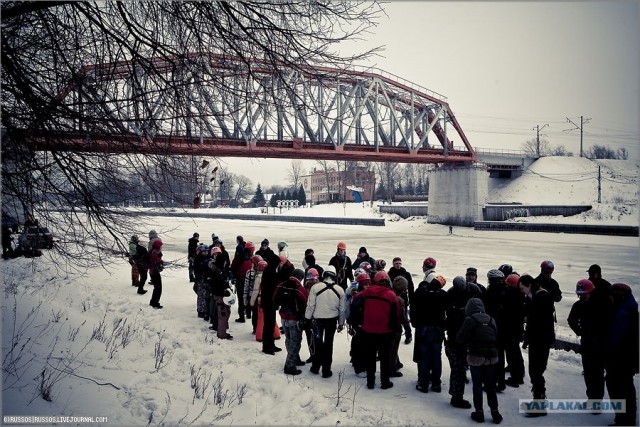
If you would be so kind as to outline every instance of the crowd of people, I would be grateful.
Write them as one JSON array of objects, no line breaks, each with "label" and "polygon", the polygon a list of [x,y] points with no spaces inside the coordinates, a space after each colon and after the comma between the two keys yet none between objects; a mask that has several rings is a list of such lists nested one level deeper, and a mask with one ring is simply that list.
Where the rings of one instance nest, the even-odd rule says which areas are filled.
[{"label": "crowd of people", "polygon": [[[555,325],[558,321],[555,306],[563,297],[558,283],[553,279],[554,263],[548,259],[541,263],[539,275],[518,274],[510,264],[504,264],[487,272],[487,285],[479,284],[477,268],[468,267],[465,276],[456,276],[445,292],[446,278],[436,272],[437,261],[431,257],[424,258],[422,269],[422,280],[415,286],[411,274],[404,268],[400,257],[394,257],[388,270],[384,259],[375,259],[362,246],[353,262],[347,254],[347,244],[338,242],[335,254],[324,268],[318,265],[312,248],[305,250],[301,270],[290,261],[287,242],[277,242],[277,252],[272,250],[268,238],[262,241],[259,247],[237,235],[234,254],[230,256],[219,237],[213,232],[211,245],[199,241],[199,234],[195,232],[188,242],[189,277],[196,295],[196,315],[207,322],[220,339],[234,339],[228,332],[232,306],[237,306],[237,323],[252,322],[252,332],[262,344],[262,352],[270,356],[281,350],[274,340],[284,333],[287,354],[283,369],[286,375],[300,375],[302,366],[311,363],[310,373],[332,377],[333,345],[335,334],[346,329],[351,337],[350,358],[355,374],[365,379],[368,389],[375,388],[378,365],[381,390],[393,387],[391,378],[402,377],[403,364],[398,357],[399,343],[414,344],[412,359],[418,370],[416,390],[423,393],[442,391],[442,348],[450,366],[448,389],[451,407],[472,409],[471,418],[477,422],[485,422],[483,399],[485,393],[491,419],[497,424],[504,420],[499,410],[498,394],[508,387],[521,387],[528,373],[534,402],[547,400],[545,373],[550,351],[556,340]],[[577,299],[566,321],[579,338],[587,400],[595,402],[604,400],[605,384],[610,399],[625,399],[626,410],[615,413],[615,425],[636,425],[637,400],[633,377],[638,371],[638,306],[630,287],[623,283],[611,284],[603,278],[600,266],[595,264],[588,269],[588,277],[576,283]],[[144,294],[143,265],[138,264],[138,259],[145,260],[155,289],[150,306],[160,308],[162,257],[162,242],[150,233],[150,247],[145,250],[132,235],[132,284]],[[472,382],[472,403],[464,399],[465,386],[469,381],[468,372]],[[300,357],[303,339],[307,342],[310,356],[305,362]],[[531,417],[548,415],[543,410],[525,412]],[[528,365],[526,369],[521,349],[528,350]],[[276,323],[277,312],[281,320],[281,329]]]}]

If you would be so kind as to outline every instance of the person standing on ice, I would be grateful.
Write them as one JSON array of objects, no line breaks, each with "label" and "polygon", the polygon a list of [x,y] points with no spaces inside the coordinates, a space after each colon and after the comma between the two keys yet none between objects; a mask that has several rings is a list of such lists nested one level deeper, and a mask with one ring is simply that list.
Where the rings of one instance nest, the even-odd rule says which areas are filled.
[{"label": "person standing on ice", "polygon": [[330,260],[328,264],[335,268],[336,282],[344,291],[354,279],[351,259],[346,254],[347,245],[342,241],[338,243],[336,253]]},{"label": "person standing on ice", "polygon": [[305,277],[303,269],[294,269],[289,279],[284,282],[277,285],[273,297],[274,301],[278,304],[283,328],[285,335],[285,346],[287,351],[287,355],[284,367],[284,373],[290,375],[299,375],[302,371],[296,367],[299,365],[302,366],[305,362],[300,361],[300,351],[304,326],[306,307],[308,295],[301,282]]},{"label": "person standing on ice", "polygon": [[164,263],[162,259],[163,254],[162,254],[161,250],[163,243],[160,239],[155,239],[152,245],[152,248],[148,255],[149,263],[148,267],[151,280],[154,287],[149,305],[155,309],[161,309],[164,307],[160,304],[160,300],[162,293],[162,281],[160,272],[163,270]]},{"label": "person standing on ice", "polygon": [[410,316],[410,303],[414,295],[415,289],[411,274],[402,265],[402,259],[399,257],[393,257],[392,265],[387,272],[391,280],[393,281],[398,277],[404,277],[407,282],[407,291],[398,296],[404,300],[407,317],[407,322],[403,322],[403,327],[405,335],[405,339],[404,343],[407,345],[412,342],[413,336],[411,326],[408,320]]},{"label": "person standing on ice", "polygon": [[474,410],[471,414],[471,418],[478,423],[484,423],[483,398],[483,390],[487,396],[487,401],[494,423],[498,424],[504,419],[499,411],[496,390],[496,381],[495,374],[498,361],[497,338],[497,328],[495,320],[485,312],[484,305],[479,298],[470,298],[465,308],[465,319],[456,336],[456,343],[467,345],[468,351],[467,360],[470,368],[473,387],[473,402]]},{"label": "person standing on ice", "polygon": [[188,241],[188,262],[189,282],[195,282],[194,267],[195,258],[196,254],[196,249],[198,245],[199,241],[199,235],[196,231]]},{"label": "person standing on ice", "polygon": [[[526,326],[524,336],[523,349],[528,349],[529,364],[528,368],[534,400],[546,400],[546,384],[544,376],[547,366],[551,346],[555,341],[555,334],[554,325],[555,321],[554,298],[551,292],[541,287],[532,276],[524,274],[520,277],[519,286],[522,293],[525,297],[525,318]],[[547,415],[546,411],[530,411],[524,414],[528,417],[535,417]]]}]

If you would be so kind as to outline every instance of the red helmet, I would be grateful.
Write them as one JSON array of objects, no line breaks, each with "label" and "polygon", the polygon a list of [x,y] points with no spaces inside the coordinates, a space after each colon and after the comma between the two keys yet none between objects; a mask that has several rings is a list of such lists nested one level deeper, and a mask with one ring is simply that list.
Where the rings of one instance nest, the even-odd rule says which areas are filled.
[{"label": "red helmet", "polygon": [[159,239],[152,242],[152,248],[157,249],[159,249],[163,244],[163,242]]},{"label": "red helmet", "polygon": [[371,278],[369,274],[365,273],[360,273],[356,278],[356,280],[359,284],[362,283],[366,285],[369,285],[371,282]]},{"label": "red helmet", "polygon": [[435,259],[431,257],[427,257],[423,262],[423,266],[425,266],[430,269],[432,269],[436,267],[436,261]]},{"label": "red helmet", "polygon": [[375,274],[374,279],[374,284],[379,285],[377,284],[382,284],[382,282],[386,281],[389,286],[391,282],[389,275],[384,271],[380,271]]},{"label": "red helmet", "polygon": [[268,265],[268,264],[266,261],[262,260],[257,263],[257,270],[260,271],[264,271]]},{"label": "red helmet", "polygon": [[505,280],[508,286],[516,287],[518,284],[520,277],[518,274],[514,273],[512,273]]},{"label": "red helmet", "polygon": [[255,245],[251,242],[249,241],[245,243],[245,250],[248,250],[252,252],[255,251]]},{"label": "red helmet", "polygon": [[593,283],[590,280],[586,279],[582,279],[577,282],[576,287],[576,294],[579,296],[583,296],[581,295],[587,294],[593,291],[594,287]]},{"label": "red helmet", "polygon": [[346,250],[347,246],[346,247],[346,243],[341,241],[337,245],[337,249],[342,250]]}]

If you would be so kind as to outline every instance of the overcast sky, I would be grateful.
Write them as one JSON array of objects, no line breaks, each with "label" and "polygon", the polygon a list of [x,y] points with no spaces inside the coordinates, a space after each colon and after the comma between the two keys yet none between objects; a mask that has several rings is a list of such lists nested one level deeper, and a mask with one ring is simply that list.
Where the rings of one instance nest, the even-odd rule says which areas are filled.
[{"label": "overcast sky", "polygon": [[[567,118],[580,126],[580,115],[585,119],[583,145],[585,150],[594,144],[605,145],[615,150],[625,146],[636,160],[639,155],[639,76],[639,2],[635,0],[596,2],[434,2],[430,1],[394,2],[384,5],[387,16],[383,16],[378,27],[358,44],[364,48],[385,45],[385,50],[369,64],[445,96],[471,144],[474,148],[519,149],[524,141],[536,137],[536,126],[544,127],[540,136],[553,146],[562,145],[576,156],[580,153],[580,131]],[[249,177],[256,184],[286,183],[286,172],[291,160],[237,159],[222,159],[232,171]],[[304,162],[308,169],[314,162]]]}]

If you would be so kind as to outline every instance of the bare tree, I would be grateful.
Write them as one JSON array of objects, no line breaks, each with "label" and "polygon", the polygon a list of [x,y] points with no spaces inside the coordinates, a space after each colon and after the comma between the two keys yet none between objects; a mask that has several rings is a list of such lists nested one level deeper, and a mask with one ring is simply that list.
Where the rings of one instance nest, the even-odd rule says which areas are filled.
[{"label": "bare tree", "polygon": [[296,159],[291,161],[290,167],[287,171],[289,181],[294,189],[298,189],[300,182],[300,177],[305,174],[305,171],[301,160]]},{"label": "bare tree", "polygon": [[[204,113],[193,105],[207,105],[195,89],[207,84],[232,97],[235,109],[255,90],[248,78],[245,85],[230,86],[227,76],[212,69],[206,59],[216,54],[223,62],[230,54],[248,77],[256,60],[274,70],[301,69],[320,64],[343,69],[377,51],[373,50],[345,57],[338,53],[337,43],[358,38],[374,25],[381,11],[378,3],[325,0],[308,2],[286,1],[276,2],[153,2],[22,2],[1,2],[2,32],[2,209],[33,213],[63,238],[57,249],[75,263],[89,265],[103,260],[104,249],[125,251],[125,236],[145,225],[102,204],[95,186],[120,194],[134,194],[142,189],[165,199],[175,199],[173,191],[199,193],[199,158],[178,166],[166,158],[167,146],[175,135],[210,135],[210,130],[196,123]],[[144,155],[118,155],[135,151],[143,142],[146,147]],[[176,188],[176,182],[191,182],[194,188]],[[126,91],[114,87],[114,82],[126,80]],[[215,111],[221,121],[234,111]],[[30,142],[37,140],[47,151],[38,151]],[[84,142],[69,137],[69,132],[79,133]],[[157,133],[169,136],[162,143],[154,138]],[[75,146],[75,153],[55,148]],[[83,245],[89,239],[95,242],[94,248]],[[51,205],[64,208],[53,214]],[[310,112],[314,105],[305,105]],[[93,147],[91,154],[84,147]]]},{"label": "bare tree", "polygon": [[239,203],[253,193],[252,183],[250,179],[243,175],[236,175],[235,180],[235,184],[236,186],[235,191],[235,195],[232,199]]},{"label": "bare tree", "polygon": [[397,163],[387,162],[382,163],[376,163],[376,167],[380,180],[384,187],[386,193],[383,197],[388,200],[392,200],[395,194],[395,188],[397,184],[396,178],[399,166]]},{"label": "bare tree", "polygon": [[533,139],[528,140],[521,144],[521,147],[525,154],[531,157],[538,157],[552,154],[551,153],[551,148],[549,142],[546,140],[539,140],[539,141],[535,138],[531,138]]}]

